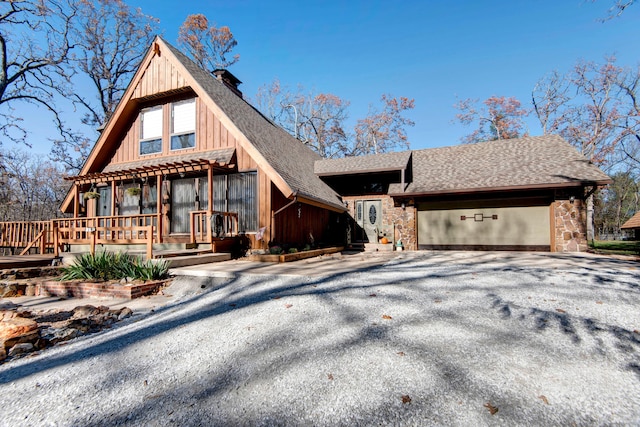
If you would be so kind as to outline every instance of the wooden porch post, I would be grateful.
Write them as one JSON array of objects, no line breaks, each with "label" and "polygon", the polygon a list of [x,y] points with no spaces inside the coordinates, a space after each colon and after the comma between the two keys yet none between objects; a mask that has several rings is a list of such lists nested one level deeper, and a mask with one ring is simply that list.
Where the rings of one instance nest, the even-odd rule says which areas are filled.
[{"label": "wooden porch post", "polygon": [[58,229],[58,225],[57,221],[52,221],[52,226],[53,240],[54,252],[54,256],[57,257],[59,256],[59,242]]},{"label": "wooden porch post", "polygon": [[111,183],[111,202],[110,213],[111,217],[116,215],[116,211],[117,191],[116,182],[114,179]]},{"label": "wooden porch post", "polygon": [[78,218],[79,216],[79,203],[80,203],[79,199],[80,195],[79,188],[78,184],[74,182],[74,197],[73,208],[74,218]]},{"label": "wooden porch post", "polygon": [[162,184],[163,180],[161,174],[156,177],[156,192],[157,190],[156,199],[156,205],[157,203],[156,210],[157,224],[156,228],[157,238],[157,243],[163,243],[163,225],[162,202]]},{"label": "wooden porch post", "polygon": [[[213,179],[213,168],[211,164],[209,164],[207,172],[208,182],[208,197],[207,214],[207,218],[210,222],[211,215],[212,217],[213,207],[214,188]],[[205,223],[207,227],[207,241],[211,243],[213,242],[213,237],[211,228],[211,224],[205,219]]]}]

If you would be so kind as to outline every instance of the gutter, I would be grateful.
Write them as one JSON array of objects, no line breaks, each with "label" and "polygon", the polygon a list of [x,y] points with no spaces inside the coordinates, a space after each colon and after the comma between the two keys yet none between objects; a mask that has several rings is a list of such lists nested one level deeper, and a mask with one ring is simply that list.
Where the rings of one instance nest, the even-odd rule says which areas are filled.
[{"label": "gutter", "polygon": [[405,197],[409,196],[413,197],[426,196],[431,196],[451,194],[463,194],[486,193],[498,191],[512,191],[525,190],[546,189],[567,188],[587,186],[600,186],[609,184],[613,182],[612,180],[604,180],[602,181],[579,181],[567,183],[553,184],[540,184],[524,186],[487,187],[459,189],[455,189],[432,191],[417,191],[397,193],[389,193],[389,196],[394,197]]}]

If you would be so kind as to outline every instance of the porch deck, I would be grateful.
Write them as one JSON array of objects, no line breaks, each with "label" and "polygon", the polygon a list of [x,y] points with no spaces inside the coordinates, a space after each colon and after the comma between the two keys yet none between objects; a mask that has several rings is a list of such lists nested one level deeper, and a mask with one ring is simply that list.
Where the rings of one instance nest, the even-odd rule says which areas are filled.
[{"label": "porch deck", "polygon": [[52,254],[45,254],[43,255],[22,255],[4,256],[0,256],[0,270],[9,269],[51,266],[57,258]]}]

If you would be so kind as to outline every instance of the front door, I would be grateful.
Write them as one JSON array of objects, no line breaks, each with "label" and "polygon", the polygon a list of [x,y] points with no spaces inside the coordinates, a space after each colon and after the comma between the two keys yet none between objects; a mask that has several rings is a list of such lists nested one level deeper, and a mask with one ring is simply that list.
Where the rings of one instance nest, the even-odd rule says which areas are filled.
[{"label": "front door", "polygon": [[378,200],[358,200],[356,203],[356,221],[358,225],[364,232],[364,239],[370,243],[378,243],[378,236],[380,236],[380,227],[382,223],[382,201]]}]

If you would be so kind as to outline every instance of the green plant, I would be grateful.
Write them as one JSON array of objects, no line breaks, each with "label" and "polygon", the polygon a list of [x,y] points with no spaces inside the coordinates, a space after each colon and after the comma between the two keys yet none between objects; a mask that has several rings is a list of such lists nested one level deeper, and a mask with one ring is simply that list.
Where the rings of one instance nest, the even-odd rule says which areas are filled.
[{"label": "green plant", "polygon": [[297,248],[290,248],[288,252],[289,253],[291,254],[296,253],[298,252]]},{"label": "green plant", "polygon": [[100,193],[93,191],[89,191],[85,193],[84,194],[83,198],[86,200],[91,199],[99,199],[100,197]]},{"label": "green plant", "polygon": [[311,246],[308,244],[307,244],[303,247],[302,251],[307,251],[311,250]]},{"label": "green plant", "polygon": [[105,280],[119,280],[129,278],[143,280],[158,280],[166,277],[169,268],[167,260],[152,260],[144,261],[139,257],[120,252],[116,253],[110,252],[101,252],[94,255],[89,254],[85,254],[76,259],[72,265],[63,268],[60,280],[92,279]]},{"label": "green plant", "polygon": [[130,187],[125,190],[126,194],[130,196],[137,196],[141,194],[141,189],[138,187]]},{"label": "green plant", "polygon": [[271,246],[269,250],[270,254],[278,255],[283,253],[283,251],[282,247],[278,246]]}]

